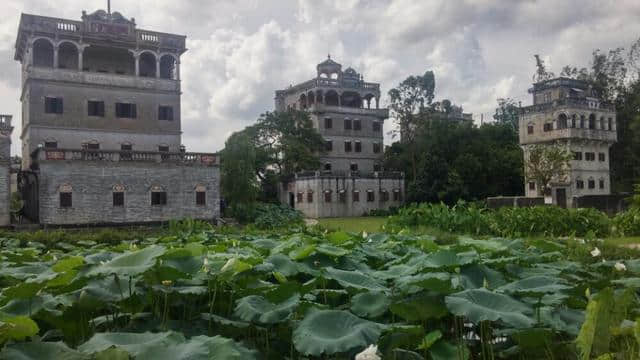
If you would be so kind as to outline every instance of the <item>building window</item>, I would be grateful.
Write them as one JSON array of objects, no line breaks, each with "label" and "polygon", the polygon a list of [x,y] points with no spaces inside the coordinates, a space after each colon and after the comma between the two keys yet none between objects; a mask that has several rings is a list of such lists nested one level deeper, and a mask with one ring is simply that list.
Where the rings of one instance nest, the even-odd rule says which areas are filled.
[{"label": "building window", "polygon": [[579,161],[582,160],[582,152],[573,152],[573,160]]},{"label": "building window", "polygon": [[169,152],[169,146],[165,145],[161,145],[159,146],[158,147],[158,151],[161,152]]},{"label": "building window", "polygon": [[548,132],[553,130],[553,124],[551,123],[545,123],[543,126],[543,130],[544,132]]},{"label": "building window", "polygon": [[577,115],[575,114],[573,114],[571,120],[571,128],[576,128],[577,122]]},{"label": "building window", "polygon": [[104,101],[91,101],[91,100],[87,102],[88,116],[105,117]]},{"label": "building window", "polygon": [[137,118],[137,109],[136,104],[128,103],[116,103],[116,117],[121,118]]},{"label": "building window", "polygon": [[591,179],[589,179],[588,182],[588,188],[591,189],[595,189],[595,180]]},{"label": "building window", "polygon": [[609,117],[608,120],[607,130],[613,130],[613,121],[611,117]]},{"label": "building window", "polygon": [[204,191],[196,191],[196,205],[201,206],[205,206],[206,204],[206,192]]},{"label": "building window", "polygon": [[325,172],[326,171],[330,171],[332,170],[332,166],[331,163],[325,163],[323,168]]},{"label": "building window", "polygon": [[158,120],[174,121],[173,120],[173,107],[171,106],[159,106],[158,113]]},{"label": "building window", "polygon": [[380,153],[381,149],[381,144],[379,143],[373,143],[373,152],[376,153]]},{"label": "building window", "polygon": [[340,190],[338,193],[339,202],[342,203],[346,203],[346,191],[343,189],[344,190]]},{"label": "building window", "polygon": [[356,163],[351,163],[350,166],[350,170],[353,171],[358,171],[358,164]]},{"label": "building window", "polygon": [[380,122],[375,121],[372,123],[373,131],[376,132],[380,132],[381,130],[381,126]]},{"label": "building window", "polygon": [[400,189],[394,189],[393,194],[393,200],[396,201],[401,201],[401,193]]},{"label": "building window", "polygon": [[308,203],[312,203],[313,201],[313,193],[312,191],[308,191],[307,194],[307,201]]},{"label": "building window", "polygon": [[531,191],[535,190],[536,186],[535,187],[535,182],[529,182],[528,185],[530,191]]},{"label": "building window", "polygon": [[579,189],[584,189],[584,181],[580,180],[576,180],[576,188]]},{"label": "building window", "polygon": [[389,195],[387,190],[383,189],[380,191],[381,201],[384,202],[385,202],[389,200]]},{"label": "building window", "polygon": [[352,128],[352,121],[349,119],[345,119],[344,122],[344,129],[347,130],[351,130]]},{"label": "building window", "polygon": [[324,200],[326,203],[330,203],[331,201],[331,190],[325,190],[324,193]]},{"label": "building window", "polygon": [[61,192],[59,193],[60,207],[63,208],[68,208],[72,207],[72,193],[70,192]]},{"label": "building window", "polygon": [[85,144],[85,148],[88,150],[99,150],[100,148],[100,144],[96,142],[90,142]]},{"label": "building window", "polygon": [[374,202],[375,200],[375,195],[373,190],[367,190],[367,202]]},{"label": "building window", "polygon": [[303,201],[303,194],[302,192],[298,192],[297,195],[297,201],[298,203],[302,203]]},{"label": "building window", "polygon": [[533,134],[534,132],[534,125],[532,124],[528,124],[527,129],[527,133],[529,134]]},{"label": "building window", "polygon": [[360,192],[358,190],[354,190],[352,193],[352,201],[355,202],[359,202],[359,196]]},{"label": "building window", "polygon": [[374,173],[375,172],[380,172],[382,168],[380,164],[379,163],[375,163],[373,166]]},{"label": "building window", "polygon": [[56,149],[58,146],[57,141],[45,141],[44,143],[44,147],[47,149]]},{"label": "building window", "polygon": [[118,191],[119,192],[114,191],[112,194],[113,203],[113,207],[123,207],[124,205],[124,192]]},{"label": "building window", "polygon": [[595,161],[595,153],[593,152],[585,152],[585,160],[590,161]]},{"label": "building window", "polygon": [[606,157],[604,152],[603,154],[602,152],[598,154],[598,157],[599,161],[603,161],[602,162],[606,161]]},{"label": "building window", "polygon": [[325,147],[326,151],[331,151],[333,150],[332,141],[330,140],[325,140]]},{"label": "building window", "polygon": [[344,144],[344,151],[347,152],[351,152],[352,150],[352,145],[351,141],[345,141]]},{"label": "building window", "polygon": [[355,152],[361,152],[362,150],[361,142],[359,141],[355,141]]},{"label": "building window", "polygon": [[361,120],[357,119],[355,120],[353,120],[353,129],[357,131],[360,130],[361,130]]},{"label": "building window", "polygon": [[52,114],[62,114],[63,112],[63,100],[62,98],[54,97],[45,97],[45,113]]},{"label": "building window", "polygon": [[591,114],[589,117],[588,128],[591,129],[595,129],[596,125],[596,118],[595,114]]},{"label": "building window", "polygon": [[151,192],[151,205],[154,205],[163,206],[167,204],[167,194],[165,191],[155,190]]},{"label": "building window", "polygon": [[332,127],[332,118],[324,118],[324,121],[325,129],[331,129]]},{"label": "building window", "polygon": [[600,189],[604,189],[605,187],[605,181],[602,179],[600,179],[599,182],[599,187]]},{"label": "building window", "polygon": [[585,128],[585,115],[581,115],[580,118],[580,128]]}]

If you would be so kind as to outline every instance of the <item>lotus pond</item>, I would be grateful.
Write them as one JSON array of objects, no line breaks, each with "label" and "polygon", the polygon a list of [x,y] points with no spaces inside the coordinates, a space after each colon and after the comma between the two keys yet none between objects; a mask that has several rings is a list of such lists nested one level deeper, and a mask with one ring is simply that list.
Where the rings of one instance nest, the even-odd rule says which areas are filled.
[{"label": "lotus pond", "polygon": [[475,238],[464,236],[439,237],[402,231],[391,234],[360,234],[300,228],[265,233],[200,227],[114,244],[80,241],[74,244],[29,242],[3,237],[0,255],[0,331],[1,359],[350,359],[371,344],[376,344],[382,359],[640,359],[640,327],[637,293],[640,283],[640,262],[632,251],[608,255],[607,250],[595,250],[599,243],[580,240]]}]

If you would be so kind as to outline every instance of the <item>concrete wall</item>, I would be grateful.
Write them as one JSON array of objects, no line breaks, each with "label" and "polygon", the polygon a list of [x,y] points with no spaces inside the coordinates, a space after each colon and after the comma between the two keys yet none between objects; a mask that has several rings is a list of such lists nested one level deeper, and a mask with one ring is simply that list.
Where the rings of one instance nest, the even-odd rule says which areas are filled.
[{"label": "concrete wall", "polygon": [[[39,215],[41,224],[59,224],[115,223],[167,221],[186,217],[209,220],[219,217],[219,185],[220,175],[218,167],[180,165],[166,163],[116,162],[69,161],[42,161],[39,165]],[[151,190],[152,186],[161,186],[167,193],[167,206],[151,205]],[[69,208],[60,208],[59,190],[62,185],[71,185],[73,206]],[[115,185],[124,185],[125,207],[114,207],[112,191]],[[206,206],[196,206],[195,187],[201,185],[206,187]]]},{"label": "concrete wall", "polygon": [[[287,190],[288,194],[294,194],[295,208],[303,212],[305,216],[313,218],[324,217],[340,217],[361,216],[374,209],[385,209],[402,205],[404,198],[404,179],[329,177],[311,177],[307,178],[299,178],[290,183]],[[374,202],[367,201],[367,190],[372,190],[374,194]],[[339,194],[341,189],[345,191],[346,198],[344,203],[339,201]],[[387,190],[389,201],[382,201],[381,190]],[[324,195],[325,191],[330,191],[331,201],[326,203]],[[400,190],[400,200],[394,201],[394,190]],[[359,190],[359,201],[354,202],[353,191]],[[313,195],[313,202],[308,202],[308,195],[311,191]],[[302,202],[298,201],[298,193],[302,193]]]}]

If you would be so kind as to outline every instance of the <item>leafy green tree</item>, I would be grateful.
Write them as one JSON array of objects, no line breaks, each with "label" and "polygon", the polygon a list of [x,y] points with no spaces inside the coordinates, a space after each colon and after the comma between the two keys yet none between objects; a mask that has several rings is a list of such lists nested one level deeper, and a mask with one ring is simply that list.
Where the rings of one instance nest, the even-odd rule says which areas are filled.
[{"label": "leafy green tree", "polygon": [[518,126],[519,116],[520,112],[519,105],[514,99],[510,98],[497,98],[498,106],[495,111],[493,118],[499,123],[508,125],[512,128],[514,132],[518,132]]},{"label": "leafy green tree", "polygon": [[525,163],[525,170],[526,178],[535,182],[540,195],[547,194],[549,188],[552,181],[565,182],[570,168],[570,162],[572,155],[565,147],[558,145],[533,145],[528,152],[528,158]]},{"label": "leafy green tree", "polygon": [[224,197],[231,207],[233,215],[235,216],[252,207],[256,200],[259,188],[256,175],[256,155],[254,143],[245,131],[241,131],[233,134],[229,137],[225,143],[225,147],[221,154],[222,155],[221,174],[221,189]]}]

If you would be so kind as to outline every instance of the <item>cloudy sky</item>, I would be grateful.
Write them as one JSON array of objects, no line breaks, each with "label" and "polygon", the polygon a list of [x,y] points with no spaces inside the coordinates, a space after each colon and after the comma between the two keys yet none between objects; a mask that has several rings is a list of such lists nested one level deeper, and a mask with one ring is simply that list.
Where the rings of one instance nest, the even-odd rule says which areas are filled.
[{"label": "cloudy sky", "polygon": [[[274,90],[312,78],[315,74],[315,65],[325,59],[328,53],[345,67],[352,66],[364,75],[367,81],[380,82],[384,94],[407,76],[433,70],[436,76],[436,99],[447,98],[460,105],[479,122],[481,113],[486,119],[493,114],[497,98],[509,96],[528,104],[530,100],[526,93],[534,70],[533,54],[540,54],[554,71],[559,72],[563,65],[589,66],[592,49],[609,49],[630,44],[640,36],[640,0],[307,0],[146,0],[132,1],[112,0],[112,9],[135,19],[139,28],[187,35],[188,52],[182,56],[182,99],[183,141],[190,151],[215,151],[221,149],[228,134],[254,122],[260,113],[273,108]],[[21,12],[80,20],[82,10],[92,11],[106,7],[106,0],[1,0],[0,5],[0,107],[0,113],[14,114],[17,129],[20,123],[19,89],[19,64],[13,60],[15,36]],[[18,131],[14,133],[13,151],[17,153],[19,146]]]}]

